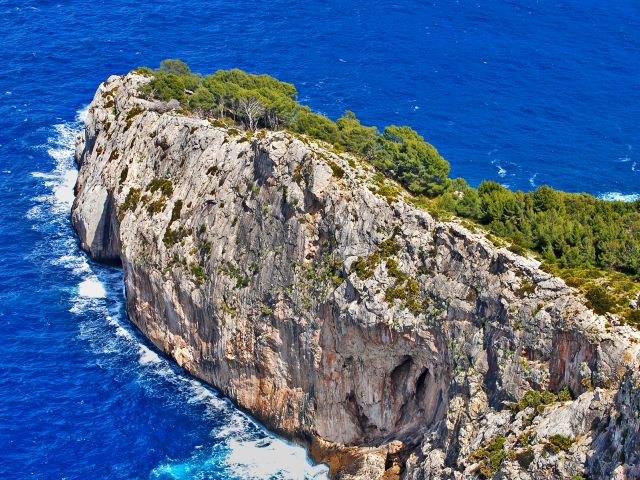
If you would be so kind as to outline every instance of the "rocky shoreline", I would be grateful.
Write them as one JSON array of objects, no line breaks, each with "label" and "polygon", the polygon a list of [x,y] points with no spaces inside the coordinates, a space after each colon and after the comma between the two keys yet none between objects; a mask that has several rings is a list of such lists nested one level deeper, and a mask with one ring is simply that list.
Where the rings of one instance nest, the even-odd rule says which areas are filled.
[{"label": "rocky shoreline", "polygon": [[302,136],[280,131],[247,132],[210,120],[184,115],[172,105],[140,99],[136,92],[148,79],[141,75],[111,76],[98,90],[88,112],[84,134],[78,139],[76,158],[80,169],[72,218],[83,248],[93,259],[123,264],[129,318],[152,342],[187,371],[214,386],[277,433],[307,445],[314,460],[329,463],[334,479],[400,478],[417,479],[507,478],[640,478],[639,390],[640,332],[591,312],[574,289],[539,269],[539,262],[494,245],[481,230],[460,221],[437,221],[429,213],[413,206],[399,188],[360,160]]}]

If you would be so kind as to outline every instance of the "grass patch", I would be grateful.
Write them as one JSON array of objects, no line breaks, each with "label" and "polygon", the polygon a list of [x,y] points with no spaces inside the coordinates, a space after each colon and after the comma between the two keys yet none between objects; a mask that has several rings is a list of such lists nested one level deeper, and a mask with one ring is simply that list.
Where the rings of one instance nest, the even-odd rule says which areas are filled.
[{"label": "grass patch", "polygon": [[203,284],[206,279],[206,273],[202,265],[198,264],[195,264],[191,266],[191,272],[195,278],[197,283],[199,284]]},{"label": "grass patch", "polygon": [[120,175],[120,184],[124,183],[128,175],[128,166],[125,166]]},{"label": "grass patch", "polygon": [[166,198],[164,197],[160,197],[160,198],[152,202],[147,205],[147,211],[152,215],[162,212],[165,209],[166,205]]},{"label": "grass patch", "polygon": [[141,193],[140,189],[135,188],[131,188],[128,193],[122,206],[123,211],[134,211],[137,205],[140,200]]}]

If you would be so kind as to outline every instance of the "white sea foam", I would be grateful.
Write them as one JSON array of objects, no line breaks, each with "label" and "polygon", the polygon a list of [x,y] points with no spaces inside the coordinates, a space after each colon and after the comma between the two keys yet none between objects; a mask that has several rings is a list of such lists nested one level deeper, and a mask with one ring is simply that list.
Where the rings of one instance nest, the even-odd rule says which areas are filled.
[{"label": "white sea foam", "polygon": [[215,432],[213,432],[215,437],[221,439],[237,437],[247,430],[249,422],[247,418],[239,413],[234,412],[225,418],[225,424],[220,429]]},{"label": "white sea foam", "polygon": [[77,178],[77,172],[76,169],[65,172],[62,178],[62,182],[54,187],[53,193],[60,208],[70,208],[74,199],[73,188]]},{"label": "white sea foam", "polygon": [[75,275],[79,276],[86,273],[91,273],[91,269],[89,264],[84,256],[78,255],[69,254],[67,255],[63,255],[57,258],[53,259],[51,263],[55,265],[59,265],[71,271]]},{"label": "white sea foam", "polygon": [[139,364],[142,365],[156,364],[161,362],[161,359],[158,354],[153,351],[147,347],[143,345],[139,345],[139,349],[140,355],[139,360]]},{"label": "white sea foam", "polygon": [[191,380],[190,384],[190,388],[192,392],[188,401],[190,403],[204,403],[211,402],[212,406],[219,410],[228,406],[224,401],[216,397],[212,391],[204,386],[203,384],[196,380]]},{"label": "white sea foam", "polygon": [[529,178],[529,182],[531,186],[531,187],[535,188],[537,186],[535,182],[536,178],[538,174],[536,173]]},{"label": "white sea foam", "polygon": [[310,466],[306,453],[302,448],[283,441],[270,438],[264,438],[259,440],[245,441],[238,441],[232,438],[228,443],[231,451],[225,460],[232,473],[244,479],[295,478],[315,479],[326,478],[328,468],[323,465]]},{"label": "white sea foam", "polygon": [[620,192],[607,192],[598,196],[598,198],[605,200],[621,201],[626,202],[632,202],[640,199],[640,194],[636,193],[624,194]]},{"label": "white sea foam", "polygon": [[82,281],[79,285],[79,295],[83,297],[96,298],[104,298],[106,295],[106,291],[104,286],[94,275]]},{"label": "white sea foam", "polygon": [[53,179],[57,178],[55,174],[50,173],[38,172],[32,172],[31,174],[34,178]]},{"label": "white sea foam", "polygon": [[[492,161],[491,159],[491,164],[495,166],[498,170],[498,173],[499,177],[503,178],[507,175],[507,170],[500,164],[498,159],[493,159]],[[488,153],[488,155],[491,155],[497,151],[497,149],[495,149]]]},{"label": "white sea foam", "polygon": [[35,205],[29,209],[26,214],[26,218],[29,220],[35,221],[43,218],[44,214],[43,209],[41,205]]}]

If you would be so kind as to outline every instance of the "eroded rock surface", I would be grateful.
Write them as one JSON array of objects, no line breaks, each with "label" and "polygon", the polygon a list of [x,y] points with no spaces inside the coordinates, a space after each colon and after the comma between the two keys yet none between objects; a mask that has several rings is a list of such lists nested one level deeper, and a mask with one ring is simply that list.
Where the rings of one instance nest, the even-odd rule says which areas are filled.
[{"label": "eroded rock surface", "polygon": [[[572,288],[539,269],[539,263],[494,245],[483,233],[457,221],[441,222],[411,204],[391,181],[381,179],[370,166],[317,142],[285,132],[243,132],[212,121],[186,116],[166,105],[137,98],[136,90],[147,78],[134,74],[112,77],[101,85],[90,107],[84,134],[77,141],[77,159],[80,169],[72,218],[83,248],[95,259],[121,262],[125,273],[127,310],[132,321],[158,347],[189,372],[216,387],[277,432],[307,445],[316,460],[329,463],[334,478],[460,479],[486,477],[525,479],[571,478],[583,473],[593,478],[638,478],[638,387],[639,334],[627,326],[612,326],[588,309]],[[512,407],[528,390],[557,391],[568,386],[575,399],[518,411]]]}]

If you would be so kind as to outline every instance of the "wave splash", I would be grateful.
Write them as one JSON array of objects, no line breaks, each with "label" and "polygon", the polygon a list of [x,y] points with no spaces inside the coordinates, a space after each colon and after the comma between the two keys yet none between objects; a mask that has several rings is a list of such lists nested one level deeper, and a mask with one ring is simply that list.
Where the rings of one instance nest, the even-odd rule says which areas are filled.
[{"label": "wave splash", "polygon": [[626,194],[619,192],[608,192],[598,195],[598,199],[616,201],[628,202],[632,202],[640,199],[640,194],[636,193]]},{"label": "wave splash", "polygon": [[44,148],[56,164],[51,172],[32,172],[33,177],[39,179],[46,188],[47,193],[34,198],[35,204],[27,213],[27,219],[32,220],[32,228],[48,233],[50,238],[34,255],[48,258],[51,264],[62,267],[78,282],[74,291],[67,291],[70,305],[69,311],[78,318],[79,336],[97,358],[97,363],[104,368],[125,368],[133,370],[142,389],[153,391],[155,397],[166,393],[166,400],[180,410],[187,405],[199,407],[197,411],[204,411],[206,419],[215,420],[216,428],[191,452],[187,452],[182,459],[167,459],[151,470],[150,479],[165,480],[217,478],[218,474],[224,474],[224,478],[255,479],[327,479],[328,468],[324,465],[312,465],[303,448],[273,436],[250,417],[236,409],[231,402],[212,389],[185,374],[170,361],[149,348],[130,325],[126,316],[122,283],[122,272],[116,269],[92,264],[79,249],[69,223],[69,211],[74,200],[73,189],[78,174],[73,159],[76,135],[81,131],[87,112],[86,108],[79,111],[75,121],[54,125],[54,131]]}]

